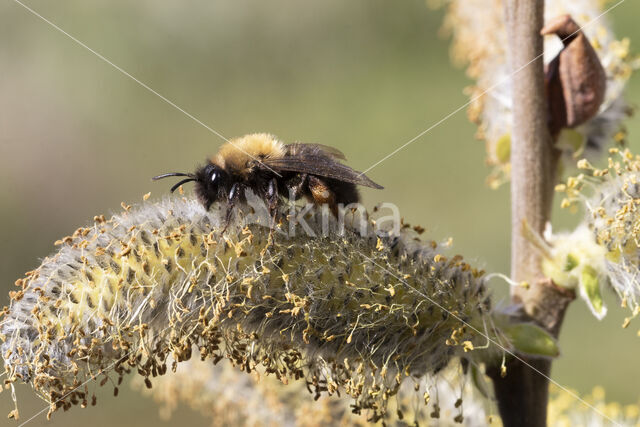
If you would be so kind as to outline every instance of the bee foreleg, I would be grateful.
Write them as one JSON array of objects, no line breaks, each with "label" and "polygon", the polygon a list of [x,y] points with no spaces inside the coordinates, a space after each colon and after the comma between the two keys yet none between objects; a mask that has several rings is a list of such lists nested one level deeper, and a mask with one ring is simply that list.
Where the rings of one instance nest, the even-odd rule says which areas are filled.
[{"label": "bee foreleg", "polygon": [[234,183],[231,188],[228,195],[228,200],[229,204],[235,203],[235,200],[238,198],[240,190],[240,184],[238,183]]},{"label": "bee foreleg", "polygon": [[231,221],[233,210],[238,199],[240,194],[240,184],[235,183],[231,188],[228,195],[228,203],[225,218],[225,223],[224,228],[222,231],[222,235],[226,231]]}]

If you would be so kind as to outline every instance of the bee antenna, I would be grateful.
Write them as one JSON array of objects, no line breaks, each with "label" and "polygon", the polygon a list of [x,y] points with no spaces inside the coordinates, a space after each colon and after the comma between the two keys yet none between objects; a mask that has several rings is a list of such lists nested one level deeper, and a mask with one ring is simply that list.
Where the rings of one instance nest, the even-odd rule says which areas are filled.
[{"label": "bee antenna", "polygon": [[197,180],[194,178],[188,178],[183,180],[182,180],[177,183],[173,186],[172,186],[170,191],[172,193],[182,185],[188,182],[195,181]]},{"label": "bee antenna", "polygon": [[172,173],[167,173],[156,176],[151,179],[154,181],[165,178],[175,176],[183,176],[191,178],[195,181],[195,176],[194,174],[186,173],[174,172],[170,172]]}]

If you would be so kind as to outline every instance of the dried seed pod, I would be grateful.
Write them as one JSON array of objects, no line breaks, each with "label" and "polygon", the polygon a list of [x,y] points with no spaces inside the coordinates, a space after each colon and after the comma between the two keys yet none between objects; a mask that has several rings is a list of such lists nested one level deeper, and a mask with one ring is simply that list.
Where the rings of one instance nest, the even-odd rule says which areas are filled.
[{"label": "dried seed pod", "polygon": [[563,127],[573,128],[586,122],[597,114],[604,99],[606,87],[606,75],[599,58],[589,41],[576,22],[568,15],[563,15],[551,21],[542,29],[541,34],[546,35],[555,34],[562,40],[564,47],[558,54],[546,67],[546,86],[549,115],[549,127],[551,133],[555,138]]}]

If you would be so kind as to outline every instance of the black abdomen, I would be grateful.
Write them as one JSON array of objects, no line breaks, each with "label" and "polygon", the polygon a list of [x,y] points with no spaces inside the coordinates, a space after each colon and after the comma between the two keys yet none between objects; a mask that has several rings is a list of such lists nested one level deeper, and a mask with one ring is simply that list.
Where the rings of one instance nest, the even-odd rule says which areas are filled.
[{"label": "black abdomen", "polygon": [[335,200],[336,204],[342,204],[345,206],[352,203],[358,203],[360,200],[359,193],[355,184],[338,180],[327,178],[321,177],[321,179],[325,181],[330,189],[334,192],[335,196]]}]

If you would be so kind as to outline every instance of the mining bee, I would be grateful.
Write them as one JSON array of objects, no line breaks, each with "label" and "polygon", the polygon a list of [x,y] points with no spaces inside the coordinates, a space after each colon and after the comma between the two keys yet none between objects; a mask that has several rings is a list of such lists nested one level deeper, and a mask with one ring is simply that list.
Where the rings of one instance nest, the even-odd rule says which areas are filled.
[{"label": "mining bee", "polygon": [[153,180],[174,176],[187,177],[171,187],[171,193],[187,182],[195,181],[195,193],[207,211],[214,202],[228,202],[227,218],[235,204],[246,201],[245,190],[251,190],[266,203],[273,216],[281,197],[294,201],[303,197],[318,205],[327,204],[334,215],[338,216],[338,206],[359,202],[358,185],[379,189],[383,188],[364,175],[341,163],[346,158],[339,150],[324,145],[299,143],[284,144],[271,134],[257,133],[234,139],[223,145],[215,155],[193,173],[182,173],[174,172],[155,176]]}]

